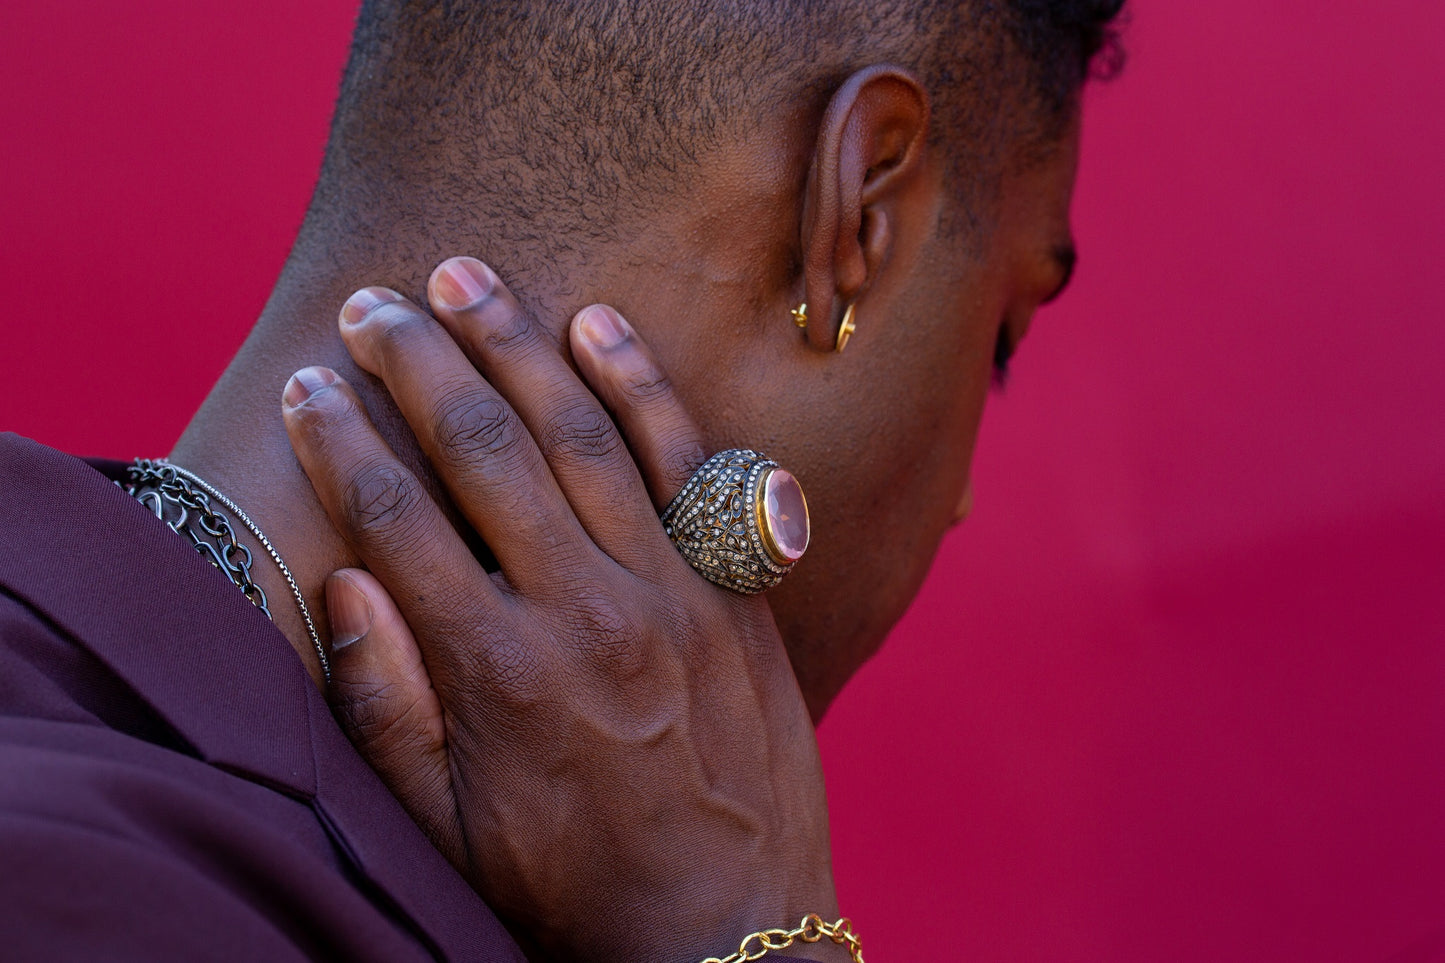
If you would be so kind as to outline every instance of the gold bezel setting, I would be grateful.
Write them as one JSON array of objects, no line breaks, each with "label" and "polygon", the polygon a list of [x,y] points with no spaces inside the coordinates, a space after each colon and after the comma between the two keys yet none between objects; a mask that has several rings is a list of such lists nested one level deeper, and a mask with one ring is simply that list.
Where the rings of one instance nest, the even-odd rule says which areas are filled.
[{"label": "gold bezel setting", "polygon": [[[758,496],[753,504],[756,523],[761,536],[760,541],[764,549],[776,564],[784,566],[796,563],[780,546],[773,528],[766,502],[767,485],[774,473],[782,469],[775,465],[763,473],[759,479],[757,488]],[[803,504],[804,519],[809,528],[810,538],[810,519],[805,496],[799,484],[798,491]],[[804,551],[807,546],[805,540]]]}]

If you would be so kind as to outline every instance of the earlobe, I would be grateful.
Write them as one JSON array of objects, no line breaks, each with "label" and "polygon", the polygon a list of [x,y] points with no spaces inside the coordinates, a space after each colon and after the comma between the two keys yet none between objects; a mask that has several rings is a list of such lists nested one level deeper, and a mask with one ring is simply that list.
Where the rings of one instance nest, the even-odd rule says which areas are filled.
[{"label": "earlobe", "polygon": [[911,71],[892,65],[873,65],[850,76],[832,97],[820,126],[808,180],[802,224],[804,289],[810,319],[804,335],[811,347],[832,352],[848,339],[839,337],[844,313],[857,304],[888,266],[905,194],[921,188],[916,174],[925,161],[930,105],[926,92]]}]

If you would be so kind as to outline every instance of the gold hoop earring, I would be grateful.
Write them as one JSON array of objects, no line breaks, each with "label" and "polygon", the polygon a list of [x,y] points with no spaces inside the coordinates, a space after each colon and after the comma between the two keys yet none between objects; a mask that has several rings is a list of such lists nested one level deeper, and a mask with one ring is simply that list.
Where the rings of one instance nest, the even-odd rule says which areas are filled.
[{"label": "gold hoop earring", "polygon": [[795,326],[801,329],[806,329],[808,320],[807,315],[807,305],[805,301],[796,308],[791,309],[790,313],[794,322]]},{"label": "gold hoop earring", "polygon": [[849,304],[842,319],[835,346],[835,352],[841,353],[844,349],[855,330],[855,314],[856,302]]}]

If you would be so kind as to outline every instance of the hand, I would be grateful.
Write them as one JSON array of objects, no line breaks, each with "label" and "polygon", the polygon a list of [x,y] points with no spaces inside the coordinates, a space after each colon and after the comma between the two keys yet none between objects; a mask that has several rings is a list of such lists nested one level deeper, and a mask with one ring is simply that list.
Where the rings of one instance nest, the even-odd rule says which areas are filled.
[{"label": "hand", "polygon": [[381,439],[352,390],[326,368],[300,371],[287,388],[285,418],[295,452],[333,522],[372,573],[345,569],[327,583],[335,637],[332,702],[354,742],[426,832],[494,909],[546,952],[565,960],[692,960],[725,955],[755,929],[794,925],[807,913],[835,916],[824,792],[813,729],[767,604],[707,583],[685,563],[663,532],[656,513],[704,460],[700,436],[647,347],[613,309],[597,306],[580,311],[569,330],[570,349],[592,392],[566,363],[553,339],[524,312],[491,270],[473,259],[452,259],[434,273],[428,292],[438,320],[386,289],[364,289],[343,309],[342,335],[356,363],[383,381],[457,508],[495,555],[501,571],[488,575],[423,486]]}]

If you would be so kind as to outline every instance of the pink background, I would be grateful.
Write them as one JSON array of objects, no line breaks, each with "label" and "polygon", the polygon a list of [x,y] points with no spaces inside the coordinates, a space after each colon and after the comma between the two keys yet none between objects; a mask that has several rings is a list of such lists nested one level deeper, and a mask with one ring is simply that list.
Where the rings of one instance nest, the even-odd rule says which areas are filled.
[{"label": "pink background", "polygon": [[[858,677],[823,728],[841,892],[874,960],[1408,960],[1445,958],[1445,332],[1445,80],[1439,67],[1445,4],[1222,0],[1206,4],[1138,0],[1124,79],[1091,92],[1076,216],[1083,259],[1074,291],[1039,317],[1007,394],[990,409],[978,458],[976,516],[948,543],[927,587],[883,654]],[[72,451],[123,456],[166,451],[262,305],[305,208],[344,51],[354,2],[6,2],[0,10],[0,280],[0,425]]]}]

